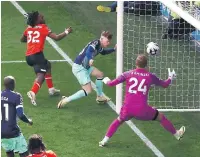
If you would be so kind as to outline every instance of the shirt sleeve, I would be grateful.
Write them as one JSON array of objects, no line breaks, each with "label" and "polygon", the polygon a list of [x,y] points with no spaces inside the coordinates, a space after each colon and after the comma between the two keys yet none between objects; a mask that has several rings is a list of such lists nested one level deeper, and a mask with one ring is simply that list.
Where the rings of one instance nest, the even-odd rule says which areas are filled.
[{"label": "shirt sleeve", "polygon": [[151,74],[152,78],[152,84],[157,85],[155,86],[159,86],[165,88],[166,88],[171,84],[172,80],[169,78],[167,80],[163,80],[159,78],[154,74]]},{"label": "shirt sleeve", "polygon": [[45,36],[47,36],[52,32],[50,28],[46,25],[45,24],[43,30],[45,31],[43,31]]},{"label": "shirt sleeve", "polygon": [[95,50],[95,48],[91,45],[89,45],[86,51],[86,56],[89,62],[90,59],[92,59],[92,55]]},{"label": "shirt sleeve", "polygon": [[23,34],[25,36],[27,36],[27,29],[26,29]]},{"label": "shirt sleeve", "polygon": [[100,54],[105,55],[109,54],[115,51],[115,49],[113,48],[109,48],[105,49],[101,48],[101,50],[99,52]]},{"label": "shirt sleeve", "polygon": [[89,62],[90,58],[91,60],[93,56],[92,56],[95,51],[96,50],[98,45],[98,41],[94,41],[90,43],[87,48],[86,52],[86,56]]},{"label": "shirt sleeve", "polygon": [[45,152],[47,153],[49,157],[57,157],[57,156],[52,150],[49,150]]},{"label": "shirt sleeve", "polygon": [[16,105],[16,109],[21,108],[23,108],[23,98],[20,93],[17,94]]},{"label": "shirt sleeve", "polygon": [[23,122],[28,123],[29,123],[29,121],[25,114],[24,115],[23,104],[23,99],[20,93],[17,93],[16,106],[17,115]]},{"label": "shirt sleeve", "polygon": [[126,79],[128,72],[124,72],[124,73],[117,77],[116,79],[112,80],[107,83],[108,86],[115,86],[125,81],[126,81]]}]

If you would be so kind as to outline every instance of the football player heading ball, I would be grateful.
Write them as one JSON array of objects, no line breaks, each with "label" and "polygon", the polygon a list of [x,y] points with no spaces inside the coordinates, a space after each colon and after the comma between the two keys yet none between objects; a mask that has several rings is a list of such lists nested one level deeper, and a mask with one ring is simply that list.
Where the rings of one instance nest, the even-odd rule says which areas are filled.
[{"label": "football player heading ball", "polygon": [[103,94],[103,89],[102,91],[103,85],[102,81],[103,79],[103,72],[102,72],[93,66],[94,60],[93,60],[98,54],[105,55],[109,54],[115,51],[116,47],[115,45],[115,48],[107,48],[110,44],[112,38],[112,34],[111,33],[107,31],[103,31],[101,34],[100,39],[97,39],[92,41],[87,44],[77,56],[72,67],[72,71],[75,76],[83,88],[74,94],[68,97],[63,97],[63,99],[59,102],[57,107],[60,108],[64,106],[66,104],[72,101],[88,95],[92,90],[92,88],[90,76],[91,75],[96,77],[96,82],[95,82],[97,89],[97,96],[96,101],[99,102],[106,102],[111,100],[104,95]]}]

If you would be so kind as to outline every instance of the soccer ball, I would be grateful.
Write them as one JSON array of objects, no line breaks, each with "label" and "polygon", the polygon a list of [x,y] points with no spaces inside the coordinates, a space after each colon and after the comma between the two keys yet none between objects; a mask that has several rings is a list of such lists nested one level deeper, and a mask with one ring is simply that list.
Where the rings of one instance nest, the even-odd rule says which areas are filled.
[{"label": "soccer ball", "polygon": [[160,50],[158,44],[153,42],[151,42],[147,44],[147,53],[154,56],[154,55],[158,55],[160,52]]}]

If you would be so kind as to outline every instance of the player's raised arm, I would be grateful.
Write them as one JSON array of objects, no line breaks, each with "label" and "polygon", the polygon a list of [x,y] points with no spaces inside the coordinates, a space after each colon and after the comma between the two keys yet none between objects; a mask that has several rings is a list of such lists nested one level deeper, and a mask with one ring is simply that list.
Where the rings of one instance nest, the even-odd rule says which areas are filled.
[{"label": "player's raised arm", "polygon": [[169,68],[168,71],[168,79],[167,80],[163,80],[159,78],[155,75],[152,74],[153,85],[154,83],[156,86],[160,86],[164,88],[166,88],[171,84],[172,80],[176,78],[176,74],[174,70],[171,72]]},{"label": "player's raised arm", "polygon": [[62,39],[68,35],[68,34],[72,32],[72,28],[70,27],[66,29],[65,30],[65,31],[57,35],[56,33],[50,32],[48,36],[52,39],[55,39],[53,40],[58,41]]}]

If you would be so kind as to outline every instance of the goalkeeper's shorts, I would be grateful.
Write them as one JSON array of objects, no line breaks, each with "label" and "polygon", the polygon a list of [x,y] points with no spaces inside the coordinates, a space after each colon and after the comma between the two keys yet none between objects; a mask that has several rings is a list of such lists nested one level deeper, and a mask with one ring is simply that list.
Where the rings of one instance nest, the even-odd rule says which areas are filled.
[{"label": "goalkeeper's shorts", "polygon": [[158,111],[157,109],[151,106],[147,105],[136,105],[130,104],[132,105],[123,105],[121,109],[120,114],[119,116],[121,120],[126,121],[131,120],[129,119],[134,118],[138,120],[147,121],[156,120],[157,117],[159,112]]},{"label": "goalkeeper's shorts", "polygon": [[72,71],[75,76],[80,84],[82,85],[86,85],[86,84],[91,82],[91,80],[90,75],[94,68],[95,67],[91,67],[88,69],[85,68],[81,65],[74,63],[72,67]]}]

